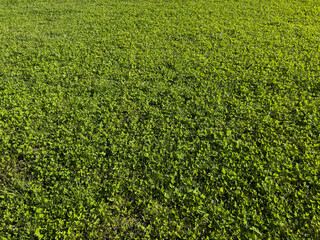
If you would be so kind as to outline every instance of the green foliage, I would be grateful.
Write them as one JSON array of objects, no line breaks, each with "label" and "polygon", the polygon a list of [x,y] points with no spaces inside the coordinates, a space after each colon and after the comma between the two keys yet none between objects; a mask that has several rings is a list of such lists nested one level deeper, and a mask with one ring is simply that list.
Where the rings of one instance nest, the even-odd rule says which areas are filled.
[{"label": "green foliage", "polygon": [[223,1],[206,0],[192,1],[139,0],[117,1],[92,0],[88,1],[62,1],[0,0],[0,239],[310,239],[320,236],[320,123],[320,51],[320,7],[317,1],[284,0],[254,1],[237,0]]}]

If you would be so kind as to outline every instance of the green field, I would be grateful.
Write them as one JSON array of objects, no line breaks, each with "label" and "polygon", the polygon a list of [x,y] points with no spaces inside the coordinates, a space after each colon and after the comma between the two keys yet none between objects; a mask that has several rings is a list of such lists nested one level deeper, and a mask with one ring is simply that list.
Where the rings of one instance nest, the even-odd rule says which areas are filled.
[{"label": "green field", "polygon": [[0,0],[0,239],[271,239],[317,239],[320,235],[320,6],[318,0],[79,0]]}]

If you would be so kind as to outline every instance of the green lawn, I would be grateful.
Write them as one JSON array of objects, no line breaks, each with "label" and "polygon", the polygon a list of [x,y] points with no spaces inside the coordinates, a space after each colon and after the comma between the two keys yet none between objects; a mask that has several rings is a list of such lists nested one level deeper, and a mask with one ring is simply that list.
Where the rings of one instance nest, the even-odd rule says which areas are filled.
[{"label": "green lawn", "polygon": [[0,239],[271,239],[315,239],[320,236],[320,6],[317,0],[130,0],[0,0]]}]

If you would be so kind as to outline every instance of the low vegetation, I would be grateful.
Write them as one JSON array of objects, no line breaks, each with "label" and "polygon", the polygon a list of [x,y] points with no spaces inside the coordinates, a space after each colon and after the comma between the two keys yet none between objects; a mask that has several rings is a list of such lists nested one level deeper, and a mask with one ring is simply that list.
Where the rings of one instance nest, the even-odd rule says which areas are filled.
[{"label": "low vegetation", "polygon": [[320,110],[320,6],[317,0],[219,0],[144,0],[76,0],[0,0],[0,239],[317,239],[320,227]]}]

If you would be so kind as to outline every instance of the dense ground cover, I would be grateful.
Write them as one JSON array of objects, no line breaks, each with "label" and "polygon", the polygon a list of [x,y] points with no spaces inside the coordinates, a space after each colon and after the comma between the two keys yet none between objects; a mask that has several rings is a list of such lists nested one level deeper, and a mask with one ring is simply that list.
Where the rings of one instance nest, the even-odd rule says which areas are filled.
[{"label": "dense ground cover", "polygon": [[107,1],[62,1],[0,0],[0,239],[148,239],[231,239],[315,239],[320,233],[320,158],[319,154],[320,56],[320,6],[317,1],[282,0],[176,1],[155,0]]}]

